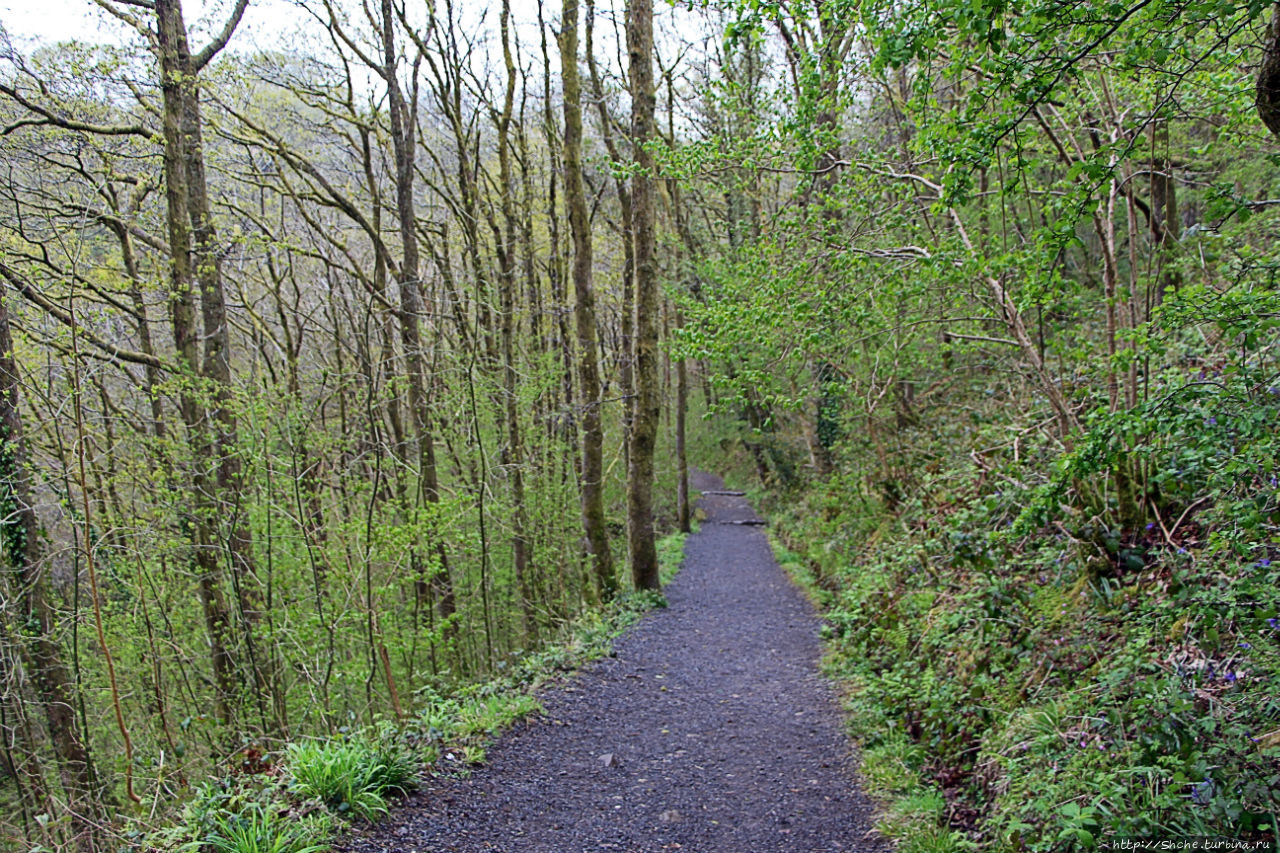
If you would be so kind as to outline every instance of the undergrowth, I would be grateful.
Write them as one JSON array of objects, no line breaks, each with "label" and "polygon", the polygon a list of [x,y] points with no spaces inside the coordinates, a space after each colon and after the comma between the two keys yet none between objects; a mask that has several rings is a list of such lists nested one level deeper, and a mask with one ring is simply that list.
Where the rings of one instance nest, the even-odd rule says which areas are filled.
[{"label": "undergrowth", "polygon": [[[1280,842],[1280,556],[1280,508],[1276,488],[1275,393],[1258,405],[1254,394],[1234,408],[1221,400],[1185,399],[1180,409],[1164,397],[1159,418],[1137,411],[1123,425],[1097,418],[1087,439],[1043,469],[1054,472],[1029,481],[1026,445],[1020,461],[937,454],[892,508],[850,474],[768,498],[781,561],[826,611],[827,669],[844,687],[851,729],[861,742],[866,787],[882,804],[879,826],[908,851],[1092,849],[1108,837],[1228,836]],[[1145,525],[1122,525],[1107,487],[1109,472],[1139,456],[1150,470],[1168,472],[1147,495]]]},{"label": "undergrowth", "polygon": [[[391,809],[394,797],[416,788],[425,774],[463,773],[485,760],[487,746],[501,732],[520,719],[542,709],[535,693],[550,681],[610,652],[614,638],[654,608],[667,606],[660,592],[635,591],[623,594],[603,608],[586,613],[567,630],[562,641],[522,657],[506,677],[466,687],[447,697],[425,688],[418,691],[419,709],[402,721],[384,720],[372,727],[289,744],[277,755],[250,755],[233,773],[195,787],[175,824],[157,831],[134,830],[135,849],[181,853],[319,853],[330,849],[328,841],[351,820],[375,820]],[[661,578],[666,584],[681,567],[685,535],[675,534],[658,541]]]}]

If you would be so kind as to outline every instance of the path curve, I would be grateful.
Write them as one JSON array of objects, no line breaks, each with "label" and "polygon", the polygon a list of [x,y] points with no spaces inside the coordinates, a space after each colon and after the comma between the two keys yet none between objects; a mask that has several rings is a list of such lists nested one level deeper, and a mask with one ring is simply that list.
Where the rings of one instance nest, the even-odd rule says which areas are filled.
[{"label": "path curve", "polygon": [[[762,528],[731,523],[758,519],[743,497],[703,495],[700,505],[708,515],[699,532],[687,540],[683,569],[666,590],[670,607],[648,616],[615,643],[616,656],[593,664],[571,682],[543,696],[546,714],[514,728],[488,752],[488,763],[466,779],[434,779],[379,824],[345,840],[346,853],[415,853],[493,851],[542,853],[688,851],[699,853],[817,853],[889,849],[870,829],[872,807],[856,788],[853,758],[830,686],[817,673],[819,621],[808,603],[777,566]],[[719,477],[698,473],[693,485],[700,490],[724,490]]]}]

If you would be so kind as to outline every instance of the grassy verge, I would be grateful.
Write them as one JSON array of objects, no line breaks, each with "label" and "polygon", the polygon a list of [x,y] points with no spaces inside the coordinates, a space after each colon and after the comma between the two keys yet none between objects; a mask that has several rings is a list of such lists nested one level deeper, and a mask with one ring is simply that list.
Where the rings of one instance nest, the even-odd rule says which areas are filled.
[{"label": "grassy verge", "polygon": [[[867,723],[850,714],[850,729],[862,746],[860,771],[864,790],[877,805],[876,829],[896,843],[898,849],[907,853],[939,853],[972,848],[962,836],[947,829],[945,797],[920,769],[926,763],[922,746],[911,742],[901,731],[890,731],[880,737],[868,737],[861,727]],[[830,613],[840,597],[823,583],[814,563],[789,548],[775,530],[771,535],[771,543],[779,564],[823,613]],[[823,666],[825,672],[843,691],[846,711],[857,709],[857,683],[833,641],[837,634],[828,622],[821,631],[826,648]]]},{"label": "grassy verge", "polygon": [[[423,776],[463,772],[485,760],[486,749],[499,734],[519,719],[542,710],[536,693],[551,682],[610,652],[614,639],[655,607],[666,607],[665,597],[655,592],[631,592],[581,617],[567,630],[564,641],[526,655],[507,677],[469,686],[451,696],[433,696],[409,719],[342,733],[336,737],[293,742],[277,755],[253,756],[246,772],[206,781],[195,788],[176,821],[164,830],[133,833],[137,849],[181,853],[320,853],[329,849],[328,842],[352,820],[376,820],[392,807],[397,796],[416,787]],[[684,534],[674,534],[659,541],[660,576],[666,584],[678,572],[683,556]]]}]

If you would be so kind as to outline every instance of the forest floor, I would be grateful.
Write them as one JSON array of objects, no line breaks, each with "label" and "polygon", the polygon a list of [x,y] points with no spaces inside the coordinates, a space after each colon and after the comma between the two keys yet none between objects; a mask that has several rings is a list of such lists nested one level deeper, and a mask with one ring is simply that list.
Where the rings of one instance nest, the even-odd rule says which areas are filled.
[{"label": "forest floor", "polygon": [[[854,758],[831,687],[819,674],[819,621],[810,604],[779,568],[758,518],[743,497],[703,494],[700,504],[706,516],[699,532],[687,538],[683,568],[665,591],[670,607],[653,612],[615,643],[615,653],[543,695],[544,714],[518,725],[489,750],[487,763],[464,778],[435,777],[381,822],[350,834],[339,847],[347,853],[429,853],[433,851],[545,851],[551,853],[684,850],[699,853],[814,853],[888,850],[888,844],[871,830],[871,805],[857,787]],[[693,486],[706,492],[725,489],[718,477],[698,473]]]}]

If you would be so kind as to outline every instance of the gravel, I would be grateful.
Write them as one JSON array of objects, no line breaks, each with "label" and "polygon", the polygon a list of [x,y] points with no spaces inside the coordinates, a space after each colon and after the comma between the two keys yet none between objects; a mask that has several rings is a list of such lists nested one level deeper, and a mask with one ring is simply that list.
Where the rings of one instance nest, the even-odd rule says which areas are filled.
[{"label": "gravel", "polygon": [[[353,831],[338,848],[347,853],[427,853],[431,851],[543,851],[547,853],[683,851],[739,853],[854,851],[888,851],[889,845],[871,830],[871,806],[857,788],[853,750],[844,733],[834,693],[816,670],[820,652],[817,616],[775,562],[764,531],[744,497],[704,494],[700,504],[707,516],[698,533],[688,538],[682,571],[666,590],[670,608],[653,612],[616,642],[615,652],[542,697],[546,713],[516,726],[488,751],[488,763],[465,778],[435,778],[376,825]],[[699,473],[693,484],[700,490],[725,490],[720,478]]]}]

